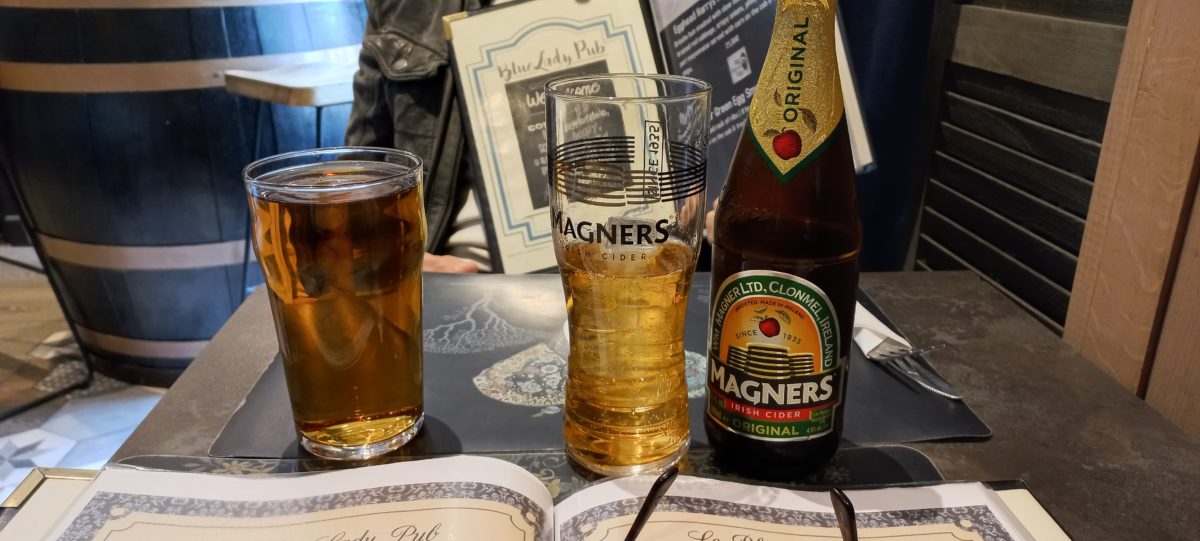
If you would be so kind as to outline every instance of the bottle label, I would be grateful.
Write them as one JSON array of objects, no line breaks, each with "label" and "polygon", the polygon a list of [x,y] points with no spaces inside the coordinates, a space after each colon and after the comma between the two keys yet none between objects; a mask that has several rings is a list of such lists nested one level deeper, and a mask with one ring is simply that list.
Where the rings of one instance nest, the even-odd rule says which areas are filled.
[{"label": "bottle label", "polygon": [[780,0],[775,28],[754,98],[749,109],[749,129],[757,150],[774,171],[781,182],[788,182],[795,174],[824,152],[831,140],[831,135],[843,121],[844,109],[836,51],[836,0]]},{"label": "bottle label", "polygon": [[840,350],[840,332],[834,308],[823,291],[813,283],[793,275],[773,271],[755,270],[732,274],[719,288],[713,304],[709,354],[707,416],[727,429],[751,438],[770,441],[802,441],[826,435],[834,429],[835,412],[841,401],[844,378],[844,359]]}]

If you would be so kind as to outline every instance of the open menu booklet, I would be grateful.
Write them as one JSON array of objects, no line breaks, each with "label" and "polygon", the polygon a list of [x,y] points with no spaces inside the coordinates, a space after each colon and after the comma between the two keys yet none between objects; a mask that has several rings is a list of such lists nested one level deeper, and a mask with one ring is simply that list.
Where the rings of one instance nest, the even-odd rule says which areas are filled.
[{"label": "open menu booklet", "polygon": [[[77,498],[45,539],[60,540],[286,541],[467,541],[622,541],[654,478],[648,475],[604,481],[581,490],[554,506],[550,493],[536,477],[509,462],[489,458],[454,457],[297,476],[236,477],[207,474],[111,469],[102,472]],[[638,539],[706,541],[841,540],[828,492],[789,490],[680,476],[660,503]],[[1054,538],[1029,534],[1028,521],[1054,524],[1034,502],[1035,511],[1019,511],[982,483],[847,491],[855,507],[860,539],[917,541],[1026,540]]]}]

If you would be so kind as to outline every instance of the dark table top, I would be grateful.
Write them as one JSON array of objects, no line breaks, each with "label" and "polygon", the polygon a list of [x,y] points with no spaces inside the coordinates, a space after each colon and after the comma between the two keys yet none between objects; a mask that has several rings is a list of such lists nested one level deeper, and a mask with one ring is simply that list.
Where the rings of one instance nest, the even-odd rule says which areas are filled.
[{"label": "dark table top", "polygon": [[[1022,480],[1075,539],[1194,539],[1200,527],[1200,444],[1177,430],[1151,408],[1083,358],[1057,336],[973,274],[964,272],[863,274],[862,286],[916,344],[949,344],[934,358],[940,372],[960,390],[995,433],[988,442],[914,444],[932,459],[947,480]],[[273,358],[277,346],[264,291],[260,290],[249,298],[112,458],[113,462],[139,455],[203,456]]]}]

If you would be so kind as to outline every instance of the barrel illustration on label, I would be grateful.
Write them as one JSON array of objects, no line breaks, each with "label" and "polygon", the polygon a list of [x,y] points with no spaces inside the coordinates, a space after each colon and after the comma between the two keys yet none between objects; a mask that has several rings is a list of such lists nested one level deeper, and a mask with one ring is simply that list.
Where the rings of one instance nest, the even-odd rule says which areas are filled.
[{"label": "barrel illustration on label", "polygon": [[719,425],[752,438],[774,441],[801,441],[828,434],[834,429],[835,411],[841,402],[844,364],[841,352],[837,317],[827,295],[812,283],[787,273],[760,270],[736,273],[728,277],[720,287],[713,306],[710,348],[708,416]]}]

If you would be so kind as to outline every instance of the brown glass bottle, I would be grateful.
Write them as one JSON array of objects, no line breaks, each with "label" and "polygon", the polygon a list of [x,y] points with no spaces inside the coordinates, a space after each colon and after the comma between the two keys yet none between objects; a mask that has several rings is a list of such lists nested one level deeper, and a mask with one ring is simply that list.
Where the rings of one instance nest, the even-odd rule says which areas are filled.
[{"label": "brown glass bottle", "polygon": [[721,467],[761,479],[794,479],[818,469],[831,458],[839,445],[845,401],[846,371],[856,297],[861,233],[855,175],[836,64],[833,19],[837,3],[812,0],[779,0],[772,42],[746,124],[725,185],[715,219],[707,411],[704,425]]}]

